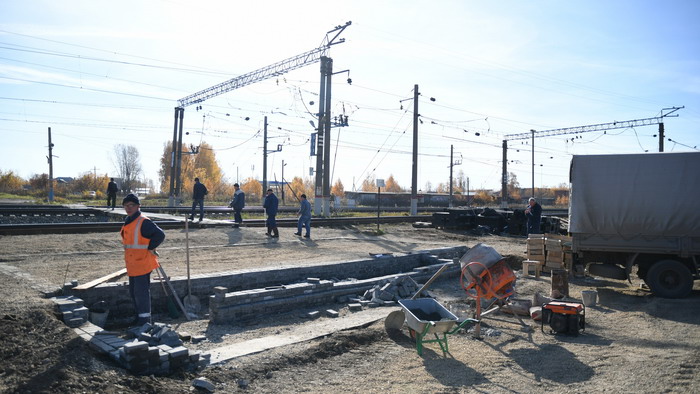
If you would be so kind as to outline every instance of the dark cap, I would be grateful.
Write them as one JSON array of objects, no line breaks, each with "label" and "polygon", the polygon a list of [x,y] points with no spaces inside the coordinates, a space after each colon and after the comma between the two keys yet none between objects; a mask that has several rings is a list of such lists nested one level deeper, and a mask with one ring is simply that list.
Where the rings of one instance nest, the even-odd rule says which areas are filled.
[{"label": "dark cap", "polygon": [[267,192],[273,192],[273,189],[268,189]]},{"label": "dark cap", "polygon": [[303,198],[307,198],[308,197],[304,194],[301,194],[302,199]]},{"label": "dark cap", "polygon": [[238,183],[234,183],[233,187],[234,186],[235,187],[239,187],[239,184]]},{"label": "dark cap", "polygon": [[129,195],[126,195],[122,202],[122,206],[123,205],[129,202],[136,203],[134,204],[140,205],[140,203],[139,199],[136,195],[132,194],[127,194]]}]

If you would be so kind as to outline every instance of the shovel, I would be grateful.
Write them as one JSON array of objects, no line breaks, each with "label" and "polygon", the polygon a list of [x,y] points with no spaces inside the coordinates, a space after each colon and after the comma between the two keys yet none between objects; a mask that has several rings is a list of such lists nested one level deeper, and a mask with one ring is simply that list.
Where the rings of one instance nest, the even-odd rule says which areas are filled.
[{"label": "shovel", "polygon": [[191,290],[190,266],[189,249],[189,231],[188,222],[185,218],[186,249],[187,276],[188,295],[184,297],[183,302],[188,314],[196,315],[200,312],[201,308],[200,300],[195,296],[192,295]]}]

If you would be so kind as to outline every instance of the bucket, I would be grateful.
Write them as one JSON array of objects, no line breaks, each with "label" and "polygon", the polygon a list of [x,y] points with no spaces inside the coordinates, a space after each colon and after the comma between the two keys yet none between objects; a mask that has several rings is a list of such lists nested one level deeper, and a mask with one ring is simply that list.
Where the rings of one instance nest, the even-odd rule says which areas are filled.
[{"label": "bucket", "polygon": [[90,320],[93,324],[98,326],[104,328],[109,312],[109,310],[97,310],[95,311],[91,311],[90,314]]},{"label": "bucket", "polygon": [[583,304],[587,307],[591,307],[596,305],[597,299],[597,291],[595,290],[583,290],[581,293]]},{"label": "bucket", "polygon": [[107,307],[107,303],[104,301],[100,301],[95,303],[90,310],[90,322],[100,327],[104,327],[109,313],[109,309]]}]

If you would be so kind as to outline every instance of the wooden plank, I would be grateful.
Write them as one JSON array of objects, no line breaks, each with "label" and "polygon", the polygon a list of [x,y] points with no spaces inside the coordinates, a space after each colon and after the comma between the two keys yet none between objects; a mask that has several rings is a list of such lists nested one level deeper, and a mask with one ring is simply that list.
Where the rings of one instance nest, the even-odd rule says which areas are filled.
[{"label": "wooden plank", "polygon": [[75,287],[72,289],[79,290],[83,290],[91,288],[110,280],[126,274],[126,268],[123,269],[86,283]]}]

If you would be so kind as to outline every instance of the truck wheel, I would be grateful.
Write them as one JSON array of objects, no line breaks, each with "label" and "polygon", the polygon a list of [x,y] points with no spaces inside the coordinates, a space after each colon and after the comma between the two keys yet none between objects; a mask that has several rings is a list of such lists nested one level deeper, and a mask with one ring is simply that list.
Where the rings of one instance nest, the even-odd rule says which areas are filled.
[{"label": "truck wheel", "polygon": [[653,293],[658,296],[665,298],[681,298],[685,297],[691,293],[693,285],[693,280],[692,275],[688,268],[678,261],[672,260],[662,260],[653,264],[649,269],[645,277],[645,281]]}]

